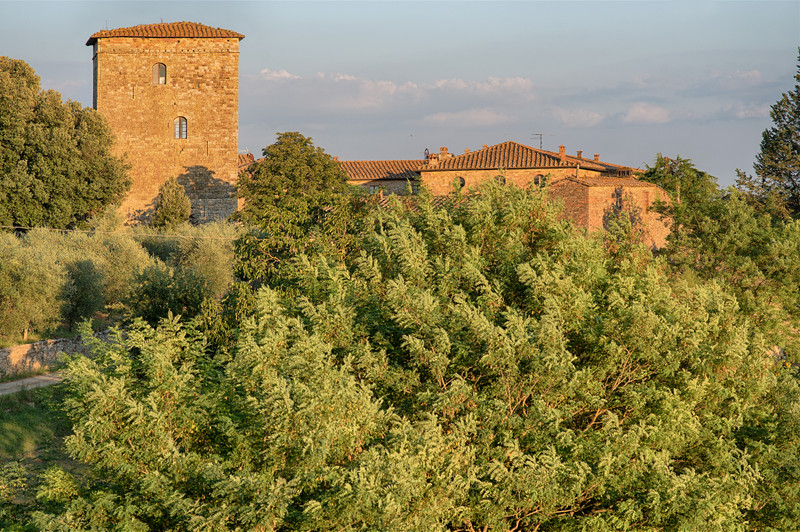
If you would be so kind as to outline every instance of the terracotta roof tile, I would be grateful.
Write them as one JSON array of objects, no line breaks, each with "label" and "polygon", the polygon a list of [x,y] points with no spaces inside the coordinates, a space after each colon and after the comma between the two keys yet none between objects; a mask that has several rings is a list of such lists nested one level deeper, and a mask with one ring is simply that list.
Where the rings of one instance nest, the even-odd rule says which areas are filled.
[{"label": "terracotta roof tile", "polygon": [[86,43],[87,46],[93,45],[99,38],[114,37],[170,38],[182,37],[187,38],[232,38],[243,39],[245,35],[226,29],[216,28],[193,22],[174,22],[170,23],[160,23],[98,31],[92,35]]},{"label": "terracotta roof tile", "polygon": [[381,160],[377,161],[338,161],[348,175],[351,180],[373,180],[388,179],[415,180],[419,178],[418,170],[423,165],[424,161],[420,160]]},{"label": "terracotta roof tile", "polygon": [[542,168],[573,168],[580,166],[581,168],[603,172],[615,172],[629,169],[629,167],[565,154],[563,162],[559,153],[534,148],[511,141],[502,143],[467,153],[439,160],[438,164],[425,166],[423,171],[450,170],[507,169]]}]

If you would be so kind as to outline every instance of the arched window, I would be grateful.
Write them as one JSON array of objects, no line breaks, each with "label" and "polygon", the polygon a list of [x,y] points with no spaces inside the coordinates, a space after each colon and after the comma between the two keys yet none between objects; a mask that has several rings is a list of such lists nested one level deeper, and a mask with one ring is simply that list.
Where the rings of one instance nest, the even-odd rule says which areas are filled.
[{"label": "arched window", "polygon": [[459,184],[459,188],[464,188],[465,184],[465,180],[463,177],[459,176],[458,178]]},{"label": "arched window", "polygon": [[166,65],[162,63],[157,63],[153,65],[153,84],[166,84]]},{"label": "arched window", "polygon": [[506,180],[504,175],[500,174],[494,177],[494,179],[497,183],[501,185],[505,185],[506,184]]},{"label": "arched window", "polygon": [[180,116],[174,119],[174,139],[187,139],[187,118]]},{"label": "arched window", "polygon": [[543,187],[546,185],[546,181],[547,181],[545,176],[541,174],[535,176],[533,182],[535,186]]}]

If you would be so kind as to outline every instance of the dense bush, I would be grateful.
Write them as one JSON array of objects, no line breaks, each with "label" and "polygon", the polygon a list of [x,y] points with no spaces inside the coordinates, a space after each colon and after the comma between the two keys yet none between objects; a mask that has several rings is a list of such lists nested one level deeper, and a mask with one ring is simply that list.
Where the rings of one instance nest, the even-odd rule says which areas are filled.
[{"label": "dense bush", "polygon": [[37,517],[43,529],[235,530],[793,530],[800,521],[800,389],[797,378],[768,356],[763,333],[719,283],[670,275],[669,266],[634,244],[613,249],[578,235],[552,211],[541,192],[488,184],[479,195],[437,210],[424,201],[411,211],[398,203],[369,217],[367,230],[357,235],[357,251],[342,259],[300,254],[282,268],[283,287],[259,290],[254,317],[241,319],[233,350],[216,358],[197,328],[166,319],[155,329],[140,322],[111,344],[94,343],[94,358],[78,358],[70,366],[68,408],[76,431],[67,444],[73,456],[91,465],[103,482],[78,484],[71,497],[51,500],[52,510]]},{"label": "dense bush", "polygon": [[155,208],[150,224],[152,227],[170,230],[189,221],[191,213],[191,203],[182,185],[178,183],[174,177],[167,180],[160,188],[155,204]]}]

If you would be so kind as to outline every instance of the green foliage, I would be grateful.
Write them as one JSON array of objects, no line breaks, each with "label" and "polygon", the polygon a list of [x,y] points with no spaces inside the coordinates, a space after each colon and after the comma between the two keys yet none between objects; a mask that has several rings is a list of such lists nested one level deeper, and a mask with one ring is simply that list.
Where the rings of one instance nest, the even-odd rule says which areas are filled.
[{"label": "green foliage", "polygon": [[91,465],[103,482],[81,483],[39,520],[50,530],[384,530],[792,530],[800,523],[800,388],[796,377],[773,361],[761,330],[720,283],[671,277],[667,264],[632,247],[612,255],[599,240],[586,240],[559,218],[542,191],[486,184],[480,191],[436,209],[425,199],[412,209],[397,200],[370,215],[357,238],[357,250],[342,259],[300,254],[282,268],[283,286],[258,290],[254,316],[241,319],[233,350],[217,358],[195,326],[167,318],[155,329],[140,322],[109,344],[93,341],[91,358],[77,358],[68,366],[68,407],[75,431],[67,443],[73,456]]},{"label": "green foliage", "polygon": [[182,185],[178,183],[176,179],[172,177],[161,186],[155,202],[155,209],[150,224],[152,227],[170,230],[181,224],[188,222],[191,212],[191,203]]},{"label": "green foliage", "polygon": [[66,265],[67,283],[62,289],[62,296],[65,301],[65,307],[62,311],[62,315],[71,331],[77,322],[86,319],[91,319],[96,313],[104,308],[104,301],[102,287],[102,275],[93,261],[89,260],[79,260]]},{"label": "green foliage", "polygon": [[760,150],[754,165],[756,177],[739,172],[738,186],[752,195],[763,204],[779,199],[795,217],[800,216],[800,48],[798,48],[798,71],[794,76],[796,84],[792,90],[782,95],[781,99],[772,106],[770,114],[774,126],[763,132]]},{"label": "green foliage", "polygon": [[298,252],[304,251],[318,239],[326,240],[346,232],[352,218],[351,201],[345,194],[348,190],[346,174],[339,164],[320,148],[313,145],[312,140],[295,131],[277,134],[277,141],[263,150],[264,157],[239,176],[238,189],[239,197],[244,198],[244,206],[235,216],[253,228],[236,243],[237,271],[240,277],[250,280],[262,280],[274,274],[280,262]]},{"label": "green foliage", "polygon": [[603,216],[604,238],[606,245],[612,253],[617,254],[622,252],[629,253],[637,246],[644,241],[646,231],[642,223],[641,210],[629,195],[625,194],[623,187],[617,187],[613,193],[614,203],[605,210]]},{"label": "green foliage", "polygon": [[41,226],[63,228],[81,223],[123,197],[130,184],[123,163],[109,152],[114,136],[102,116],[90,108],[83,108],[76,102],[62,103],[60,95],[54,91],[40,91],[39,78],[24,61],[0,57],[0,224],[26,227]]},{"label": "green foliage", "polygon": [[29,331],[44,330],[57,324],[60,317],[59,308],[62,296],[61,287],[64,282],[63,272],[58,266],[48,261],[41,261],[41,253],[44,249],[26,245],[26,241],[8,233],[0,233],[0,254],[3,258],[0,262],[0,326],[0,338],[9,339],[21,338],[26,341]]},{"label": "green foliage", "polygon": [[206,281],[192,269],[175,269],[157,264],[153,264],[135,276],[131,292],[125,297],[124,301],[132,316],[142,318],[148,322],[154,324],[171,314],[192,317],[200,313],[203,300],[210,296]]},{"label": "green foliage", "polygon": [[687,210],[679,231],[673,231],[669,238],[669,244],[665,252],[676,269],[686,271],[707,280],[716,279],[731,288],[742,308],[764,331],[770,342],[788,350],[794,359],[800,352],[800,340],[796,332],[800,326],[800,253],[800,221],[786,221],[773,217],[754,206],[736,188],[718,192],[712,200]]},{"label": "green foliage", "polygon": [[711,201],[718,189],[716,178],[707,173],[696,168],[690,159],[684,159],[678,156],[674,159],[666,157],[659,153],[652,167],[648,166],[641,179],[658,185],[670,194],[671,208],[669,212],[671,216],[681,218],[687,208],[691,210],[692,206]]},{"label": "green foliage", "polygon": [[44,229],[34,229],[18,236],[8,233],[0,233],[0,250],[5,258],[0,265],[0,307],[3,317],[0,321],[0,337],[6,343],[14,343],[25,336],[24,331],[28,330],[46,334],[62,325],[71,328],[77,322],[85,318],[92,318],[98,310],[121,311],[121,302],[131,289],[134,276],[154,261],[132,236],[117,234],[62,232]]}]

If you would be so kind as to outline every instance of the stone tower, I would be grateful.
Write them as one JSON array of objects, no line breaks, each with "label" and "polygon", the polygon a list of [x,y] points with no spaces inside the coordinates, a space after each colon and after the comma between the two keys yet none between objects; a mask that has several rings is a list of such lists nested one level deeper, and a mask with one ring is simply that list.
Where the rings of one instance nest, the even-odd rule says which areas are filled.
[{"label": "stone tower", "polygon": [[129,221],[146,220],[152,211],[159,187],[172,176],[183,185],[192,203],[192,220],[198,222],[227,217],[237,208],[235,188],[238,160],[238,75],[239,41],[245,37],[237,32],[190,22],[153,24],[99,31],[91,36],[85,45],[93,47],[94,82],[94,108],[106,118],[116,135],[115,153],[126,156],[133,183],[130,192],[120,209]]}]

